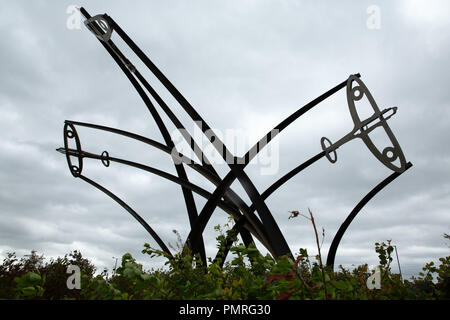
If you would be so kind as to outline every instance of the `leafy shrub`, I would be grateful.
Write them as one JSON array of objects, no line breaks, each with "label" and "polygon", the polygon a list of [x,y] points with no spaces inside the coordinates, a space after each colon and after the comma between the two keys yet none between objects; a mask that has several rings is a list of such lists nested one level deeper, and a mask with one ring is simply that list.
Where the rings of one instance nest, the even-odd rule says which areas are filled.
[{"label": "leafy shrub", "polygon": [[[365,282],[371,274],[366,263],[351,270],[339,266],[336,272],[322,265],[320,254],[311,260],[306,249],[300,249],[293,260],[285,256],[276,260],[269,255],[264,256],[252,245],[246,247],[242,244],[236,244],[231,247],[232,260],[222,263],[221,259],[208,259],[208,266],[202,265],[200,256],[192,256],[188,249],[183,249],[170,259],[164,252],[145,244],[142,252],[151,258],[164,256],[167,260],[165,269],[147,271],[128,253],[124,254],[120,265],[111,277],[105,272],[94,277],[95,267],[77,251],[45,264],[43,256],[39,256],[33,251],[26,257],[18,260],[14,253],[8,253],[0,268],[0,299],[100,299],[104,300],[119,299],[223,299],[227,300],[266,299],[299,299],[303,300],[318,299],[357,299],[361,300],[376,299],[450,299],[450,256],[439,259],[439,267],[432,262],[425,265],[418,277],[402,281],[399,275],[392,272],[391,267],[393,247],[389,241],[374,244],[378,255],[381,274],[381,289],[369,290]],[[78,265],[81,271],[81,290],[69,290],[66,285],[68,275],[66,271],[69,264]],[[221,233],[217,238],[219,248],[224,246],[228,234],[217,228]]]}]

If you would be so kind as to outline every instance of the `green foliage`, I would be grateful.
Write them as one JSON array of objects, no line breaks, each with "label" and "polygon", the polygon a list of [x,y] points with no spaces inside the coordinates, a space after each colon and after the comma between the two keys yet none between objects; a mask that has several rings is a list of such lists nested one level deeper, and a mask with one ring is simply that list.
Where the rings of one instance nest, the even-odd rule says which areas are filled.
[{"label": "green foliage", "polygon": [[44,291],[45,275],[42,278],[39,273],[33,272],[29,272],[21,276],[14,278],[14,282],[16,283],[14,299],[31,299],[43,296]]},{"label": "green foliage", "polygon": [[[367,264],[361,265],[352,270],[348,270],[340,266],[334,272],[320,263],[320,255],[311,260],[306,249],[300,249],[295,256],[295,261],[285,256],[276,260],[269,255],[263,256],[253,244],[247,247],[239,243],[234,243],[230,250],[231,259],[223,264],[221,259],[208,259],[208,266],[202,265],[200,256],[194,256],[186,248],[181,250],[172,258],[162,251],[145,244],[142,252],[151,258],[162,257],[166,259],[165,268],[147,271],[128,253],[124,254],[120,265],[113,276],[109,277],[106,272],[94,277],[95,267],[77,251],[46,264],[34,251],[26,258],[19,260],[12,254],[8,254],[0,268],[0,298],[7,299],[197,299],[205,300],[214,299],[236,300],[261,299],[303,300],[344,299],[370,300],[375,299],[450,299],[450,256],[439,259],[439,266],[431,262],[425,265],[418,278],[402,281],[399,275],[392,272],[391,267],[393,247],[389,241],[374,244],[378,255],[381,274],[381,288],[372,290],[367,289],[366,281],[371,274]],[[77,264],[81,270],[81,290],[69,290],[66,286],[67,275],[66,270],[69,264]],[[218,248],[224,248],[230,233],[218,227]],[[237,239],[231,234],[232,242]]]},{"label": "green foliage", "polygon": [[95,271],[95,267],[77,251],[72,252],[62,258],[53,259],[48,263],[44,263],[44,257],[37,255],[35,251],[31,251],[31,254],[24,257],[19,260],[14,253],[8,253],[0,267],[0,299],[10,299],[14,298],[21,299],[81,299],[80,290],[69,290],[66,285],[67,277],[69,276],[66,272],[69,265],[77,265],[80,269],[82,276],[88,279],[92,278]]}]

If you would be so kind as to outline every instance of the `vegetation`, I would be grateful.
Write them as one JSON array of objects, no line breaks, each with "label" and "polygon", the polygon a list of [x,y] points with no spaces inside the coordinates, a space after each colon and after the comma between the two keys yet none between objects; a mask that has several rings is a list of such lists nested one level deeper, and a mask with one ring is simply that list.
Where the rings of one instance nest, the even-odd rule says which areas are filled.
[{"label": "vegetation", "polygon": [[[264,256],[253,246],[246,247],[236,243],[231,247],[232,259],[222,265],[220,259],[215,260],[209,259],[208,266],[203,266],[199,257],[194,257],[186,250],[181,249],[171,260],[164,253],[145,244],[143,252],[151,257],[162,256],[167,257],[166,268],[146,271],[130,254],[124,254],[120,266],[111,277],[106,271],[95,276],[95,267],[77,251],[44,264],[44,256],[38,256],[35,251],[19,260],[14,253],[9,253],[0,266],[0,299],[228,299],[238,300],[243,299],[299,299],[303,300],[324,299],[450,299],[450,256],[439,258],[439,266],[431,262],[426,264],[417,278],[402,280],[399,275],[392,272],[391,267],[393,247],[389,241],[374,244],[379,258],[381,288],[370,290],[366,283],[371,274],[367,264],[361,265],[351,271],[340,266],[334,272],[322,263],[320,254],[311,260],[306,249],[300,249],[293,260],[287,257],[282,257],[277,260],[268,255]],[[77,265],[81,272],[81,288],[69,290],[66,284],[69,276],[66,272],[69,265]],[[223,247],[229,231],[224,232],[218,225],[218,248]],[[317,232],[315,229],[317,244],[320,250]],[[312,213],[309,218],[313,222]]]}]

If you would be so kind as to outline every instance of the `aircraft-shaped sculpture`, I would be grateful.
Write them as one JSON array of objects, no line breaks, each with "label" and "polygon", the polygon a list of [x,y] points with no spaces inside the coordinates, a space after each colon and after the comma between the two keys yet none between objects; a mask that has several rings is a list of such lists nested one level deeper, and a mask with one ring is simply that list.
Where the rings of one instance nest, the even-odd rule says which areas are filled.
[{"label": "aircraft-shaped sculpture", "polygon": [[[224,248],[220,249],[216,256],[223,263],[234,240],[232,234],[240,234],[245,245],[253,243],[255,237],[275,258],[285,255],[292,256],[290,249],[279,227],[265,202],[268,197],[291,178],[323,157],[335,163],[337,159],[336,149],[355,138],[361,138],[377,159],[394,172],[368,193],[358,204],[340,227],[333,240],[328,255],[327,264],[333,267],[335,256],[340,240],[353,219],[365,204],[377,193],[406,170],[412,166],[405,158],[401,149],[387,122],[397,111],[396,107],[380,110],[358,74],[353,75],[336,86],[294,112],[265,135],[241,158],[235,157],[204,120],[184,97],[111,17],[106,14],[91,17],[85,9],[81,8],[87,28],[93,33],[115,61],[141,97],[156,123],[164,139],[163,143],[123,130],[95,124],[66,120],[63,131],[64,147],[56,150],[65,155],[71,173],[75,177],[83,180],[108,195],[132,215],[149,233],[167,255],[172,258],[172,254],[161,238],[141,216],[116,195],[96,182],[83,175],[83,159],[100,160],[103,165],[107,167],[113,162],[133,167],[159,176],[180,185],[184,196],[191,229],[185,244],[195,254],[200,254],[202,261],[206,266],[206,255],[202,234],[213,213],[217,207],[233,216],[235,223]],[[322,151],[299,165],[279,179],[263,192],[259,192],[244,170],[249,163],[271,140],[292,123],[321,102],[346,86],[348,104],[354,124],[352,131],[333,144],[325,136],[321,140]],[[175,167],[177,176],[143,164],[111,156],[107,150],[97,154],[83,150],[76,127],[81,127],[108,132],[136,140],[170,155]],[[114,30],[177,101],[225,160],[234,159],[235,161],[226,161],[230,169],[229,173],[222,179],[199,147],[167,104],[133,64],[129,61],[112,40]],[[155,107],[148,94],[150,95],[180,132],[199,160],[200,163],[178,152],[163,120]],[[211,193],[189,181],[184,166],[189,166],[215,185],[216,189]],[[383,127],[392,144],[381,151],[377,149],[369,136],[377,127]],[[363,96],[367,97],[374,111],[370,117],[361,120],[354,102],[361,100]],[[231,185],[237,178],[252,202],[249,206],[236,192],[231,189]],[[199,213],[192,193],[194,192],[208,200]]]},{"label": "aircraft-shaped sculpture", "polygon": [[[350,76],[347,82],[347,99],[350,112],[354,123],[354,127],[352,131],[335,143],[331,145],[331,141],[324,136],[321,140],[322,149],[326,152],[326,156],[330,162],[334,163],[337,160],[336,149],[350,140],[357,138],[361,138],[369,149],[375,156],[380,161],[390,169],[397,172],[403,172],[406,167],[406,161],[400,146],[387,123],[388,119],[397,113],[397,107],[388,108],[381,111],[378,107],[370,92],[362,81],[358,77]],[[380,126],[383,127],[393,146],[385,147],[382,152],[377,148],[369,137],[369,133]],[[366,119],[361,121],[354,102],[361,100],[365,95],[374,111],[373,115]],[[399,159],[400,163],[397,167],[393,162]],[[358,83],[358,86],[353,86],[354,81]],[[333,157],[329,154],[332,153]]]}]

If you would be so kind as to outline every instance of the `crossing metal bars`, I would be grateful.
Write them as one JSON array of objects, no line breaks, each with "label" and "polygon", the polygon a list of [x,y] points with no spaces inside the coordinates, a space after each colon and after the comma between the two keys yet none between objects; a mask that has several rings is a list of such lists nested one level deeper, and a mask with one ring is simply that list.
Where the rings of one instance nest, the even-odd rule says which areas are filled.
[{"label": "crossing metal bars", "polygon": [[[217,206],[233,217],[235,224],[229,238],[225,240],[226,245],[216,255],[223,263],[233,242],[231,234],[239,234],[247,247],[254,242],[254,237],[276,258],[284,255],[293,256],[283,234],[266,204],[265,200],[279,188],[297,174],[324,157],[333,163],[337,161],[337,149],[353,139],[360,138],[371,152],[381,163],[394,172],[368,193],[354,208],[336,233],[328,253],[327,264],[333,268],[336,253],[341,239],[353,220],[365,204],[390,183],[413,165],[407,161],[387,122],[397,111],[397,107],[380,110],[368,89],[360,78],[360,74],[355,74],[297,110],[277,125],[257,142],[242,158],[235,157],[194,108],[167,78],[110,16],[103,14],[91,17],[85,8],[79,9],[85,18],[85,25],[97,38],[114,60],[131,83],[145,104],[162,135],[164,142],[160,142],[123,130],[95,124],[66,120],[63,131],[64,147],[56,149],[65,155],[70,171],[74,177],[79,178],[108,195],[134,217],[146,230],[168,256],[172,258],[172,253],[152,227],[135,211],[125,202],[109,190],[83,174],[83,160],[88,159],[99,160],[106,168],[113,162],[145,171],[180,185],[188,215],[191,230],[184,244],[195,254],[199,254],[205,266],[207,262],[203,237],[203,233]],[[334,144],[324,136],[320,142],[322,151],[300,164],[275,182],[263,192],[259,192],[244,170],[250,162],[271,140],[304,114],[332,95],[346,87],[347,100],[354,127],[350,132]],[[165,153],[170,155],[176,170],[176,175],[139,163],[110,156],[107,150],[99,154],[88,152],[82,149],[77,127],[81,127],[108,132],[136,140]],[[117,34],[168,91],[200,129],[227,163],[230,170],[222,180],[204,153],[187,131],[169,106],[112,40],[113,34]],[[198,162],[178,152],[166,126],[154,104],[155,101],[180,133],[200,161]],[[211,193],[195,184],[190,182],[184,166],[188,166],[196,171],[215,186],[215,190]],[[380,151],[368,135],[377,128],[382,128],[392,143]],[[373,114],[364,120],[359,117],[357,104],[363,97],[367,98],[373,110]],[[230,187],[235,180],[239,181],[251,202],[250,206]],[[208,202],[199,210],[194,200],[194,193],[204,197]]]}]

